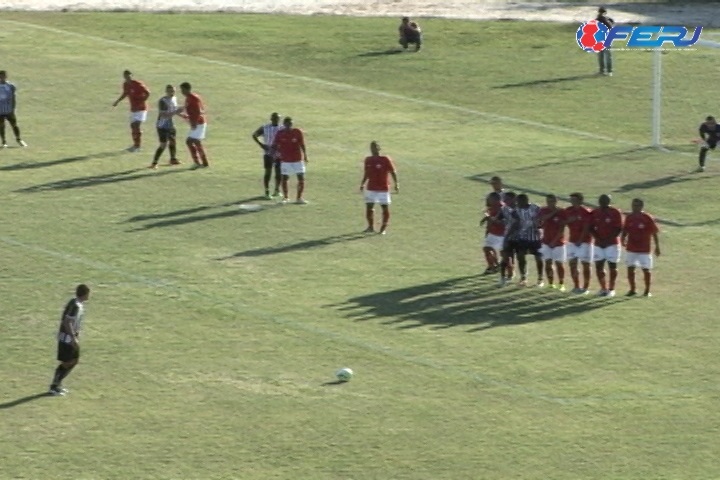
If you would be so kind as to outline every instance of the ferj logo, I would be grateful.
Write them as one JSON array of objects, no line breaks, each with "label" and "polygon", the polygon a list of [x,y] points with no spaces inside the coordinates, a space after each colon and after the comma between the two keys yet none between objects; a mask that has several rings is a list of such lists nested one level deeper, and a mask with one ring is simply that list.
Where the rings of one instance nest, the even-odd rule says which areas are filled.
[{"label": "ferj logo", "polygon": [[694,45],[699,39],[703,27],[695,27],[694,33],[690,39],[686,39],[688,32],[687,28],[680,26],[617,26],[610,28],[595,19],[581,25],[576,34],[577,44],[586,52],[599,52],[610,48],[615,40],[627,40],[627,48],[661,48],[665,42],[672,42],[675,47],[688,47]]}]

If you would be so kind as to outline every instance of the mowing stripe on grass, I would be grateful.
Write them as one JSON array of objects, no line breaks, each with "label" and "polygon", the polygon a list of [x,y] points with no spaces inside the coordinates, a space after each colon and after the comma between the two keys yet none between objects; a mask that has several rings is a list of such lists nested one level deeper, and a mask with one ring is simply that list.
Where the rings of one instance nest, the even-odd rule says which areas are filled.
[{"label": "mowing stripe on grass", "polygon": [[[716,391],[720,391],[720,386],[714,385],[703,387],[605,395],[569,398],[557,397],[518,385],[494,379],[484,375],[465,371],[430,360],[405,353],[380,345],[367,342],[300,322],[291,321],[245,305],[236,303],[179,285],[134,274],[97,262],[92,261],[73,255],[51,250],[41,246],[27,244],[5,237],[0,237],[0,241],[10,245],[90,267],[99,270],[126,277],[141,285],[170,288],[186,295],[223,304],[237,312],[255,315],[278,324],[336,340],[407,362],[428,367],[478,381],[485,384],[508,390],[521,395],[550,403],[562,405],[577,405],[597,402],[630,400],[647,397],[671,396]],[[123,283],[113,283],[101,282],[100,285],[126,285]]]},{"label": "mowing stripe on grass", "polygon": [[460,106],[406,96],[357,86],[344,83],[325,80],[319,78],[296,75],[207,58],[138,45],[91,35],[83,34],[29,23],[10,20],[0,20],[3,23],[96,41],[158,54],[164,57],[171,56],[190,59],[210,64],[239,69],[252,73],[267,76],[292,79],[297,81],[316,84],[344,90],[349,90],[411,103],[469,114],[490,120],[523,125],[614,143],[636,147],[641,147],[645,145],[559,126],[493,114]]},{"label": "mowing stripe on grass", "polygon": [[0,241],[10,245],[68,261],[81,264],[98,270],[108,272],[131,279],[136,282],[147,286],[171,288],[180,293],[205,300],[211,300],[220,304],[224,304],[236,312],[249,314],[260,317],[278,324],[329,338],[408,362],[444,371],[475,380],[485,384],[509,390],[519,394],[554,404],[563,404],[572,403],[565,399],[551,396],[514,384],[497,380],[484,375],[464,371],[423,358],[408,354],[380,345],[362,341],[351,337],[300,322],[291,321],[254,308],[247,305],[228,301],[178,284],[157,280],[123,271],[110,266],[65,253],[51,250],[41,246],[28,244],[5,237],[0,237]]}]

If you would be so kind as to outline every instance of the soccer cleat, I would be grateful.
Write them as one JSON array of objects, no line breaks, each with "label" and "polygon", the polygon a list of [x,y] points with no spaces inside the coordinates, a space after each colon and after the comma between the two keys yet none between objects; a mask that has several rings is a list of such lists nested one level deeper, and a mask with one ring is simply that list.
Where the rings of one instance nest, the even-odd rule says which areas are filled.
[{"label": "soccer cleat", "polygon": [[175,159],[171,159],[169,163],[169,165],[179,165],[182,163],[179,160]]},{"label": "soccer cleat", "polygon": [[362,232],[365,233],[374,233],[375,231],[373,227],[369,227],[367,228]]},{"label": "soccer cleat", "polygon": [[575,293],[579,295],[586,295],[590,293],[590,291],[586,288],[578,288],[573,290],[573,293]]},{"label": "soccer cleat", "polygon": [[21,139],[17,139],[17,143],[22,147],[26,147],[28,146],[26,142],[25,142]]},{"label": "soccer cleat", "polygon": [[616,295],[616,294],[615,290],[608,290],[606,296],[609,297],[615,297]]},{"label": "soccer cleat", "polygon": [[527,279],[525,277],[521,277],[520,281],[518,282],[518,286],[525,287],[527,286]]},{"label": "soccer cleat", "polygon": [[507,285],[508,281],[509,280],[505,277],[501,277],[497,284],[498,287],[503,287]]},{"label": "soccer cleat", "polygon": [[579,287],[574,287],[571,291],[571,293],[576,294],[582,293],[581,292],[582,289]]},{"label": "soccer cleat", "polygon": [[286,197],[285,197],[279,202],[284,205],[289,203],[289,199]]},{"label": "soccer cleat", "polygon": [[652,297],[652,293],[650,292],[645,292],[643,295],[643,297]]},{"label": "soccer cleat", "polygon": [[276,190],[272,195],[272,197],[279,197],[281,195],[279,191]]},{"label": "soccer cleat", "polygon": [[53,386],[51,385],[48,391],[49,396],[50,395],[57,396],[63,396],[67,394],[68,390],[58,386]]},{"label": "soccer cleat", "polygon": [[601,289],[597,294],[597,296],[602,297],[607,297],[608,295],[608,291],[604,289]]},{"label": "soccer cleat", "polygon": [[268,193],[267,193],[262,197],[266,200],[272,200],[272,196]]},{"label": "soccer cleat", "polygon": [[297,200],[293,203],[300,205],[304,205],[309,203],[304,199],[301,198]]},{"label": "soccer cleat", "polygon": [[635,291],[631,290],[632,291],[628,291],[625,296],[628,297],[632,297],[637,295],[637,293]]},{"label": "soccer cleat", "polygon": [[612,72],[608,72],[607,75],[608,76],[612,77],[613,75],[613,73]]},{"label": "soccer cleat", "polygon": [[535,285],[536,288],[541,288],[545,287],[545,284],[543,280],[538,280],[538,281]]},{"label": "soccer cleat", "polygon": [[705,167],[704,166],[700,166],[696,171],[697,172],[703,172],[705,171]]},{"label": "soccer cleat", "polygon": [[560,284],[556,287],[558,291],[563,293],[566,292],[566,286],[564,284]]},{"label": "soccer cleat", "polygon": [[0,148],[8,148],[8,145],[6,143],[2,143],[2,146],[1,144]]},{"label": "soccer cleat", "polygon": [[154,163],[148,166],[149,169],[157,169],[158,167],[158,165]]},{"label": "soccer cleat", "polygon": [[381,230],[377,233],[380,235],[385,235],[387,234],[387,230],[385,228],[381,228]]},{"label": "soccer cleat", "polygon": [[127,151],[132,153],[139,152],[140,150],[140,148],[136,146],[132,146],[128,148]]}]

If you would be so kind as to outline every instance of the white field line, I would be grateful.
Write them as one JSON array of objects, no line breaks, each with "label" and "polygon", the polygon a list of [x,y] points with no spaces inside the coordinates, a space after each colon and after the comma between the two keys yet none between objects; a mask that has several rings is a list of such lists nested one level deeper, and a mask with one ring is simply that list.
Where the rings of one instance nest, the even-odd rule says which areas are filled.
[{"label": "white field line", "polygon": [[496,121],[531,126],[537,128],[619,144],[637,147],[645,145],[563,127],[489,113],[455,105],[415,98],[356,86],[338,82],[334,82],[313,77],[302,76],[269,70],[228,62],[210,59],[199,56],[190,55],[113,40],[101,37],[52,28],[29,23],[10,20],[0,20],[0,23],[4,23],[69,36],[155,53],[164,57],[172,56],[194,60],[205,63],[238,69],[251,73],[282,78],[287,78],[302,82],[316,84],[343,90],[349,90],[411,103],[468,114]]}]

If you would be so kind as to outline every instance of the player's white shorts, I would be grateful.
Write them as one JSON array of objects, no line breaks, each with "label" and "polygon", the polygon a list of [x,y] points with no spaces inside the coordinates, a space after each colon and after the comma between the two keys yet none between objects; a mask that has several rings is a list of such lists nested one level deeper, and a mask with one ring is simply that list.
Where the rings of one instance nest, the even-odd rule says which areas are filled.
[{"label": "player's white shorts", "polygon": [[610,263],[618,263],[620,259],[621,253],[621,249],[619,245],[615,244],[604,248],[600,248],[596,244],[593,250],[593,259],[595,262],[600,261],[606,261]]},{"label": "player's white shorts", "polygon": [[500,236],[492,234],[487,234],[484,241],[484,247],[491,248],[497,250],[502,250],[504,245],[504,236]]},{"label": "player's white shorts", "polygon": [[305,162],[301,161],[296,162],[281,162],[281,175],[287,176],[303,174],[306,172]]},{"label": "player's white shorts", "polygon": [[188,138],[198,140],[205,140],[207,124],[203,123],[204,124],[199,124],[188,133]]},{"label": "player's white shorts", "polygon": [[653,256],[648,253],[644,253],[626,252],[626,256],[625,260],[628,267],[636,267],[638,266],[643,269],[650,270],[653,268]]},{"label": "player's white shorts", "polygon": [[141,122],[145,122],[147,118],[147,111],[140,111],[136,112],[131,112],[130,115],[130,123]]},{"label": "player's white shorts", "polygon": [[567,256],[569,260],[577,259],[584,263],[590,263],[593,259],[593,245],[589,243],[582,243],[578,246],[573,243],[567,243]]},{"label": "player's white shorts", "polygon": [[381,205],[389,205],[391,202],[390,192],[386,191],[374,191],[366,190],[364,194],[365,203],[369,204],[373,204],[378,203]]},{"label": "player's white shorts", "polygon": [[558,246],[552,247],[546,244],[542,244],[540,250],[543,260],[545,261],[566,262],[566,250],[565,245]]}]

